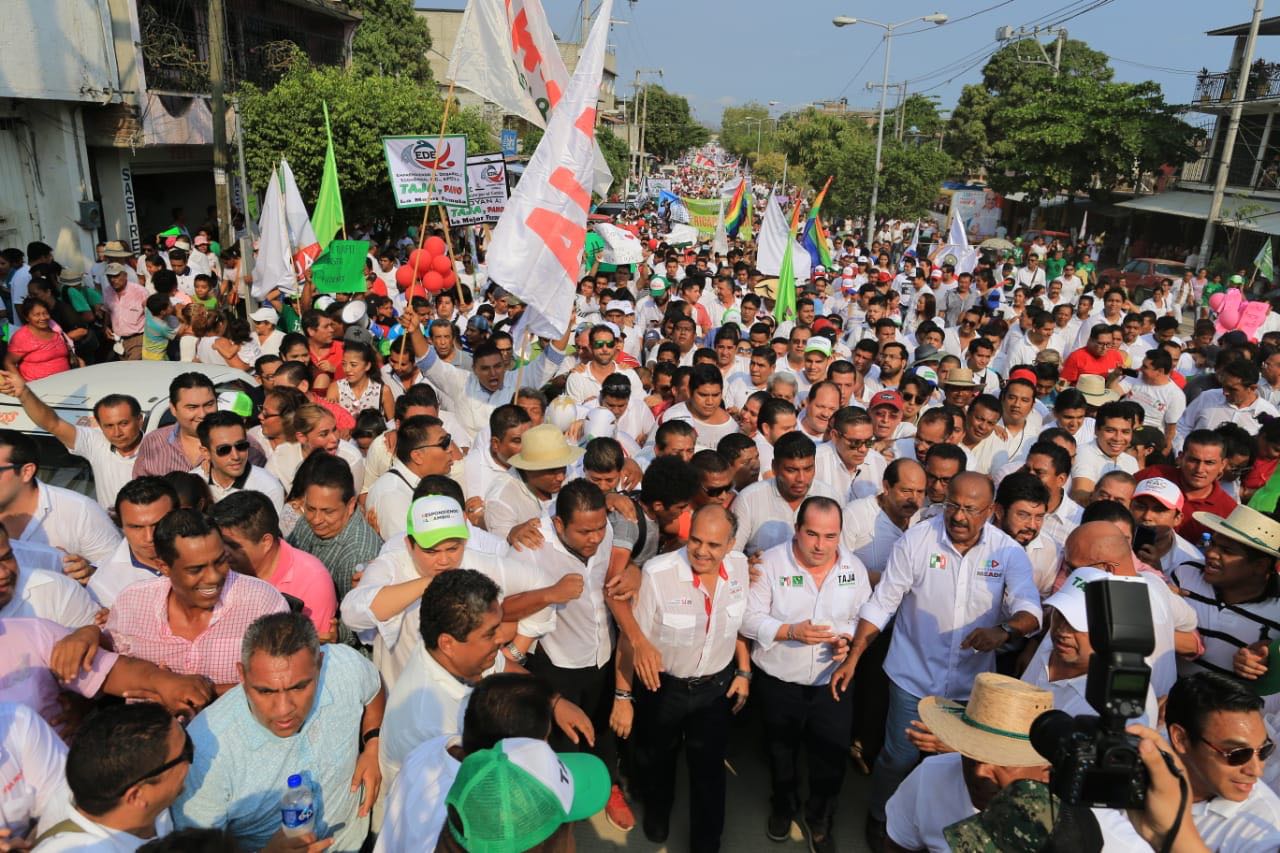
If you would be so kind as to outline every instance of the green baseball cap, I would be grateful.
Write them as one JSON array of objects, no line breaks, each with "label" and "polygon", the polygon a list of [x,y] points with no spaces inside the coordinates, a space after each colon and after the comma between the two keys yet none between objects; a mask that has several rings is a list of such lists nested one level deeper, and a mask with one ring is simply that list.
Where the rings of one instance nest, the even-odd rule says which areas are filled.
[{"label": "green baseball cap", "polygon": [[651,295],[656,296],[661,296],[668,290],[668,282],[664,277],[656,276],[650,280],[649,290]]},{"label": "green baseball cap", "polygon": [[229,411],[245,418],[251,417],[254,409],[253,401],[248,395],[240,391],[224,391],[219,394],[217,400],[217,407],[219,411]]},{"label": "green baseball cap", "polygon": [[1229,284],[1244,284],[1244,278],[1240,275],[1236,274],[1231,276],[1228,280]]},{"label": "green baseball cap", "polygon": [[431,548],[446,540],[453,539],[468,540],[469,530],[462,507],[452,498],[444,495],[426,495],[412,502],[408,512],[406,524],[406,534],[421,548]]},{"label": "green baseball cap", "polygon": [[450,812],[446,821],[453,838],[470,853],[520,853],[541,844],[565,824],[591,817],[604,807],[612,790],[608,771],[602,760],[588,753],[555,753],[545,741],[527,738],[509,738],[498,742],[493,748],[472,753],[462,763],[445,800]]},{"label": "green baseball cap", "polygon": [[962,850],[968,853],[1002,853],[1006,851],[1043,849],[1052,834],[1056,815],[1062,808],[1045,783],[1023,779],[1015,782],[999,792],[984,811],[943,828],[944,837],[952,850]]}]

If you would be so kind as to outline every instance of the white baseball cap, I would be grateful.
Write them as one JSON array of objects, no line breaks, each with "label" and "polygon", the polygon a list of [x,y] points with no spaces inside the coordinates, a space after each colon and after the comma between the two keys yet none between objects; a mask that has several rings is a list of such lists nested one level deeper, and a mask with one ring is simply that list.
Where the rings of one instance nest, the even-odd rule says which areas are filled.
[{"label": "white baseball cap", "polygon": [[598,407],[593,409],[587,414],[583,430],[584,439],[603,438],[613,438],[617,432],[616,417],[608,408]]},{"label": "white baseball cap", "polygon": [[269,305],[263,305],[249,315],[250,319],[256,322],[267,322],[274,325],[278,324],[279,318],[279,314],[274,308]]},{"label": "white baseball cap", "polygon": [[1118,576],[1095,567],[1080,567],[1071,573],[1058,591],[1054,593],[1042,602],[1046,606],[1051,606],[1064,616],[1075,631],[1088,631],[1088,625],[1085,587],[1090,583],[1101,580],[1115,580],[1129,582],[1146,583],[1139,577]]},{"label": "white baseball cap", "polygon": [[1154,477],[1140,481],[1131,498],[1135,499],[1144,496],[1153,498],[1167,509],[1182,510],[1184,503],[1184,495],[1177,485],[1167,479],[1159,477]]},{"label": "white baseball cap", "polygon": [[619,311],[626,315],[630,315],[635,313],[633,304],[626,300],[611,300],[606,305],[604,312],[606,314],[611,311]]}]

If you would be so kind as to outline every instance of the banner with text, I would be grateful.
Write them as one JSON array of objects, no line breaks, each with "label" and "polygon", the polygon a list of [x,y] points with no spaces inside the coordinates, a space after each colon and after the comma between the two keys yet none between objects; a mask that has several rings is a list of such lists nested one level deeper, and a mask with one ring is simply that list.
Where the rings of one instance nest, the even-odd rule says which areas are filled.
[{"label": "banner with text", "polygon": [[[421,207],[428,202],[457,206],[467,206],[468,197],[466,137],[462,135],[448,135],[441,137],[423,135],[383,137],[385,155],[397,208]],[[434,173],[435,188],[431,188]]]},{"label": "banner with text", "polygon": [[709,200],[680,197],[689,213],[689,223],[698,229],[699,233],[707,237],[714,235],[719,217],[720,205],[720,199]]},{"label": "banner with text", "polygon": [[505,208],[508,195],[505,160],[501,153],[474,155],[467,158],[466,166],[468,185],[468,204],[464,207],[451,206],[447,208],[450,226],[458,226],[497,222]]},{"label": "banner with text", "polygon": [[312,278],[317,293],[362,293],[366,291],[365,270],[365,259],[369,250],[369,242],[361,240],[332,240],[324,253],[311,266]]}]

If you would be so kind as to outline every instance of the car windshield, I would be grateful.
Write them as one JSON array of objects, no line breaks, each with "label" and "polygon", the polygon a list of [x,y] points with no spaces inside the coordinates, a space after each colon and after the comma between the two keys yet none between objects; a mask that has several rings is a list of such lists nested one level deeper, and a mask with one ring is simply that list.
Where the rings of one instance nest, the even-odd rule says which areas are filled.
[{"label": "car windshield", "polygon": [[1127,263],[1123,269],[1123,272],[1130,273],[1145,273],[1147,267],[1146,262],[1135,260]]},{"label": "car windshield", "polygon": [[1182,266],[1171,264],[1158,264],[1155,265],[1156,272],[1161,275],[1175,277],[1181,277],[1186,268]]}]

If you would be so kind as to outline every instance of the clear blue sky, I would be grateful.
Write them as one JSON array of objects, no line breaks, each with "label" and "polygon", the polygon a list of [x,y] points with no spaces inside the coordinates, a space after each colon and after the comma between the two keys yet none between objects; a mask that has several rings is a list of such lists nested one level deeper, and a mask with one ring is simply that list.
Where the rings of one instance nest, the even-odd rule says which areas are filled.
[{"label": "clear blue sky", "polygon": [[[1064,24],[1070,36],[1112,56],[1116,79],[1125,81],[1156,80],[1170,103],[1187,103],[1192,99],[1196,73],[1202,66],[1218,72],[1227,66],[1233,38],[1204,36],[1206,30],[1249,21],[1253,4],[1245,0],[1208,3],[1189,0],[909,0],[892,3],[839,0],[614,0],[613,18],[631,23],[614,26],[610,41],[618,53],[618,94],[629,96],[635,68],[663,68],[663,85],[689,98],[699,120],[717,127],[724,106],[752,101],[779,101],[776,111],[815,100],[847,97],[852,106],[869,107],[878,103],[878,94],[865,88],[867,82],[879,83],[883,68],[882,29],[862,24],[838,29],[830,23],[834,15],[865,16],[889,24],[940,10],[955,21],[940,27],[923,24],[901,27],[894,36],[889,81],[909,80],[909,90],[939,95],[941,108],[950,109],[964,84],[978,81],[983,61],[993,50],[996,27],[1050,23],[1083,11]],[[554,30],[561,39],[575,39],[582,6],[572,0],[542,0]],[[1280,62],[1280,37],[1260,39],[1259,57]],[[419,0],[418,5],[462,8],[461,0]],[[1280,16],[1279,1],[1269,13]]]}]

